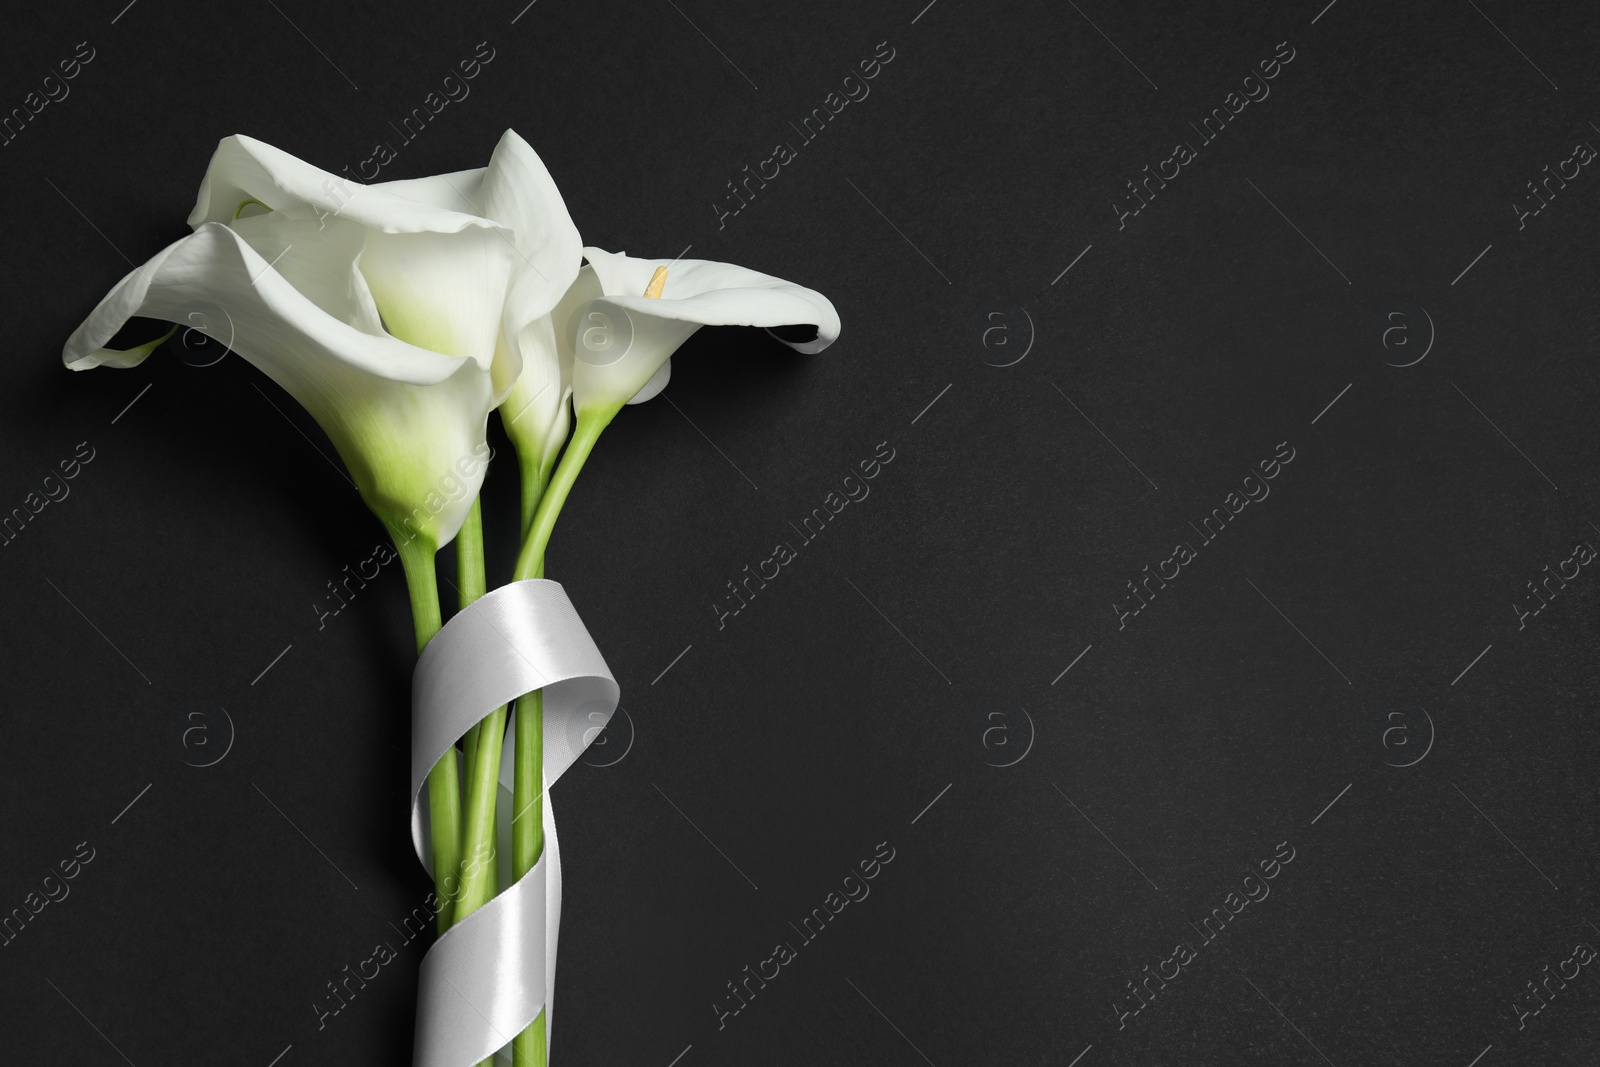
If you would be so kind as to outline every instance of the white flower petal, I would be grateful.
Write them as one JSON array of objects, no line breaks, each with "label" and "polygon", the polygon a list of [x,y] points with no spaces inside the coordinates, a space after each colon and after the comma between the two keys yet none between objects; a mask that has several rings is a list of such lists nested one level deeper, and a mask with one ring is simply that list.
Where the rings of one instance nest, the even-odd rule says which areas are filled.
[{"label": "white flower petal", "polygon": [[[543,344],[543,335],[523,344],[520,340],[532,324],[547,316],[573,282],[581,263],[581,240],[551,176],[533,149],[512,130],[505,131],[485,171],[472,209],[506,226],[513,235],[516,257],[502,315],[502,333],[511,342],[498,352],[494,374],[498,393],[508,390],[529,358],[555,359],[555,350]],[[533,372],[542,379],[559,365],[553,362],[551,368],[537,367]]]},{"label": "white flower petal", "polygon": [[507,235],[497,229],[480,229],[454,233],[426,232],[400,233],[370,232],[359,264],[388,332],[415,345],[476,362],[487,371],[492,364],[503,304],[515,253]]},{"label": "white flower petal", "polygon": [[345,220],[318,221],[292,218],[277,211],[238,219],[230,226],[292,286],[329,315],[374,336],[386,332],[370,289],[358,266],[369,233],[363,228]]},{"label": "white flower petal", "polygon": [[[490,366],[514,248],[511,232],[476,212],[459,210],[475,192],[465,172],[414,182],[367,186],[323,171],[279,149],[247,136],[225,138],[214,152],[189,222],[195,227],[211,222],[233,223],[237,206],[247,200],[258,200],[283,219],[330,229],[349,223],[371,232],[359,264],[387,330],[413,344]],[[239,218],[240,226],[260,218]],[[369,328],[370,320],[354,320]]]},{"label": "white flower petal", "polygon": [[[818,352],[830,345],[841,331],[837,312],[826,298],[811,289],[734,265],[699,260],[653,261],[588,247],[583,251],[606,296],[583,305],[578,312],[579,322],[567,326],[576,354],[573,375],[574,404],[580,411],[592,408],[614,408],[631,399],[656,395],[648,387],[675,350],[702,325],[739,325],[763,327],[810,325],[817,329],[817,338],[808,342],[780,341],[803,352]],[[642,296],[658,266],[668,266],[668,279],[660,299]]]},{"label": "white flower petal", "polygon": [[391,336],[368,334],[323,312],[316,303],[295,288],[237,232],[221,224],[205,224],[126,276],[102,301],[70,337],[63,353],[67,366],[80,370],[110,362],[97,353],[131,316],[145,316],[193,326],[191,313],[202,312],[215,321],[201,330],[266,369],[262,362],[340,362],[368,374],[414,384],[432,384],[451,376],[462,364],[457,358],[411,345]]},{"label": "white flower petal", "polygon": [[651,378],[639,391],[627,401],[628,406],[646,402],[662,392],[670,380],[672,363],[670,358],[665,361]]},{"label": "white flower petal", "polygon": [[506,307],[508,334],[515,335],[523,325],[551,312],[577,276],[582,260],[582,241],[552,177],[535,151],[515,131],[507,130],[498,143],[483,179],[479,206],[483,215],[508,227],[513,234],[518,257]]},{"label": "white flower petal", "polygon": [[470,212],[462,212],[398,194],[382,186],[367,186],[324,171],[280,149],[249,137],[237,135],[223,139],[211,159],[188,222],[195,229],[207,222],[231,222],[240,203],[252,199],[297,218],[341,218],[386,233],[440,232],[453,233],[472,228],[496,228],[495,224]]},{"label": "white flower petal", "polygon": [[481,198],[481,188],[486,168],[481,167],[452,173],[375,183],[368,188],[399,196],[433,207],[467,215],[482,215],[477,206]]},{"label": "white flower petal", "polygon": [[508,437],[524,462],[543,467],[560,449],[570,428],[571,375],[563,374],[557,340],[550,316],[543,316],[524,328],[517,343],[522,359],[522,370],[500,408],[501,418]]},{"label": "white flower petal", "polygon": [[70,370],[85,370],[100,366],[106,366],[118,369],[128,369],[139,365],[150,355],[164,344],[179,327],[175,326],[160,337],[128,349],[119,349],[99,348],[73,361],[65,361]]},{"label": "white flower petal", "polygon": [[552,311],[551,317],[564,363],[569,375],[574,354],[571,344],[571,319],[590,302],[605,296],[605,291],[598,276],[591,266],[584,265]]},{"label": "white flower petal", "polygon": [[488,374],[475,363],[416,347],[390,336],[369,334],[327,313],[251,247],[241,234],[221,224],[205,224],[123,279],[68,339],[63,360],[75,371],[100,365],[127,366],[138,360],[101,347],[134,315],[193,325],[250,361],[295,397],[323,427],[342,456],[369,507],[393,527],[407,524],[442,545],[458,531],[482,478],[487,449],[483,436],[492,398]]},{"label": "white flower petal", "polygon": [[[633,314],[609,297],[591,301],[578,310],[568,327],[575,353],[572,376],[574,405],[580,412],[594,408],[615,410],[645,391],[676,350],[701,326],[697,323],[646,314]],[[657,303],[646,298],[643,303]]]},{"label": "white flower petal", "polygon": [[[832,303],[820,293],[797,284],[736,265],[704,260],[665,261],[636,258],[587,246],[582,250],[600,279],[604,292],[620,306],[703,325],[737,325],[763,327],[814,325],[819,333],[813,342],[782,342],[806,354],[820,352],[837,339],[842,326]],[[660,300],[643,297],[643,293],[658,265],[668,267],[668,279]]]},{"label": "white flower petal", "polygon": [[[520,360],[516,384],[500,408],[509,438],[525,461],[542,461],[565,441],[572,393],[574,357],[568,323],[575,313],[604,294],[594,271],[584,266],[551,313],[526,324],[508,341]],[[531,398],[545,395],[545,406],[525,411]],[[503,357],[497,355],[496,365],[497,395]],[[556,397],[560,405],[551,406]]]}]

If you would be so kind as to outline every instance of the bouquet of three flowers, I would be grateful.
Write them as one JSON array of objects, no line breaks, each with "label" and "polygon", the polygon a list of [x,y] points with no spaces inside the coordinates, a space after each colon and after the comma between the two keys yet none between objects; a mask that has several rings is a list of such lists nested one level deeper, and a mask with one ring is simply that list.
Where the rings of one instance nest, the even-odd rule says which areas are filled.
[{"label": "bouquet of three flowers", "polygon": [[[435,881],[440,935],[422,964],[415,1060],[419,1067],[468,1067],[509,1049],[517,1065],[546,1063],[560,901],[559,853],[546,790],[578,755],[565,737],[589,738],[617,704],[619,688],[560,584],[544,579],[545,552],[567,496],[605,429],[627,404],[646,401],[666,387],[673,353],[702,325],[809,326],[816,337],[789,346],[817,353],[839,336],[839,318],[829,300],[808,288],[737,266],[704,261],[654,261],[584,246],[555,182],[531,146],[508,130],[484,168],[372,185],[353,184],[259,141],[237,135],[221,141],[202,182],[187,234],[121,280],[68,339],[63,358],[70,369],[137,366],[167,338],[127,348],[108,347],[131,317],[151,318],[200,329],[249,361],[295,398],[326,431],[366,504],[390,533],[406,574],[419,656],[412,686],[413,844]],[[508,584],[489,590],[479,498],[488,458],[487,422],[496,410],[521,468],[521,547]],[[445,624],[434,556],[454,540],[456,614]]]}]

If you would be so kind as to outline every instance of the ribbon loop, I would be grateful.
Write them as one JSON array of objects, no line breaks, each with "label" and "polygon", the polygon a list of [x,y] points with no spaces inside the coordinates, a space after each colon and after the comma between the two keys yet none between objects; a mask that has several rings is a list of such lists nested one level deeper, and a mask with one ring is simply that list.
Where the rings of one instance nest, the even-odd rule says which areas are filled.
[{"label": "ribbon loop", "polygon": [[[432,872],[426,806],[422,801],[427,775],[440,758],[454,751],[455,742],[493,710],[542,687],[545,851],[532,870],[443,934],[428,951],[421,967],[414,1067],[470,1067],[492,1056],[544,1010],[548,1037],[561,890],[559,852],[547,790],[583,751],[617,707],[620,688],[559,583],[532,578],[495,589],[450,619],[423,651],[414,673],[412,729],[412,837],[419,861]],[[514,815],[509,812],[513,754],[507,745],[500,771],[501,801],[496,810],[503,838]],[[487,857],[468,857],[468,862],[491,862]]]}]

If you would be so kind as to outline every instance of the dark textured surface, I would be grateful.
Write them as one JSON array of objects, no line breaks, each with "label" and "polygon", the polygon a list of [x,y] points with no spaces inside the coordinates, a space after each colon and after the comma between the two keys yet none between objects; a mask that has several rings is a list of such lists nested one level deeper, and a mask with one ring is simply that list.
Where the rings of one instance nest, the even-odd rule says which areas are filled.
[{"label": "dark textured surface", "polygon": [[[1527,184],[1599,138],[1593,9],[1574,3],[1043,4],[513,4],[470,11],[413,3],[189,5],[116,1],[13,12],[1,45],[0,106],[18,106],[84,40],[94,56],[0,153],[10,350],[0,391],[0,509],[18,506],[84,441],[94,458],[0,553],[5,770],[0,776],[0,912],[20,906],[83,841],[94,858],[0,953],[7,1063],[407,1064],[420,941],[395,929],[429,891],[405,833],[410,624],[397,565],[318,630],[324,585],[369,556],[382,531],[317,449],[332,452],[312,422],[240,359],[189,367],[169,348],[133,372],[66,373],[60,344],[123,272],[177,236],[215,141],[245,131],[336,172],[395,142],[384,179],[480,166],[508,125],[542,153],[588,242],[643,255],[728,259],[823,290],[841,311],[844,337],[822,357],[797,357],[752,331],[703,332],[683,349],[665,398],[627,411],[605,438],[567,509],[549,559],[616,672],[636,740],[613,767],[577,766],[554,793],[567,874],[554,1063],[724,1064],[1594,1064],[1600,979],[1574,946],[1599,943],[1593,567],[1520,627],[1516,606],[1583,541],[1596,546],[1594,237],[1600,194],[1590,165],[1518,227]],[[390,128],[486,40],[495,56],[411,144]],[[884,441],[895,457],[810,545],[790,530]],[[894,57],[811,144],[791,129],[883,42]],[[885,841],[895,857],[812,943],[792,929]],[[1280,48],[1294,57],[1209,145],[1191,128]],[[1294,457],[1210,544],[1193,527],[1281,446]],[[490,559],[503,577],[514,551],[514,467],[489,476]],[[319,1030],[318,998],[381,942],[399,957]],[[797,155],[739,214],[718,219],[727,184],[784,140]],[[1211,942],[1194,929],[1262,860],[1294,855]],[[798,557],[719,629],[727,588],[784,540]],[[1198,152],[1137,216],[1126,186],[1182,140]],[[782,942],[797,953],[738,1015],[728,986]],[[1196,554],[1137,616],[1128,586],[1183,542]],[[1163,968],[1182,940],[1195,954],[1138,1015],[1127,983]],[[1538,1013],[1526,983],[1579,968]]]}]

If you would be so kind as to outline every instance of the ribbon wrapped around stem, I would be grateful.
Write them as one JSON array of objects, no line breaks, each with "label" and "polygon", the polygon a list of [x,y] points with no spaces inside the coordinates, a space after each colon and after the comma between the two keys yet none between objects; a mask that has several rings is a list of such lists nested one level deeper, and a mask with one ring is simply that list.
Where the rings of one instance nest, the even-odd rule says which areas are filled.
[{"label": "ribbon wrapped around stem", "polygon": [[[544,851],[535,867],[440,936],[425,956],[420,971],[414,1067],[471,1067],[494,1055],[544,1011],[549,1034],[561,893],[559,852],[548,790],[600,730],[618,705],[620,688],[559,582],[528,578],[491,591],[453,617],[425,647],[414,673],[411,770],[413,843],[419,860],[432,872],[427,807],[421,800],[429,771],[467,731],[496,708],[543,688]],[[509,811],[514,751],[507,745],[501,765],[502,803],[496,805],[501,841],[506,840],[516,813]]]}]

